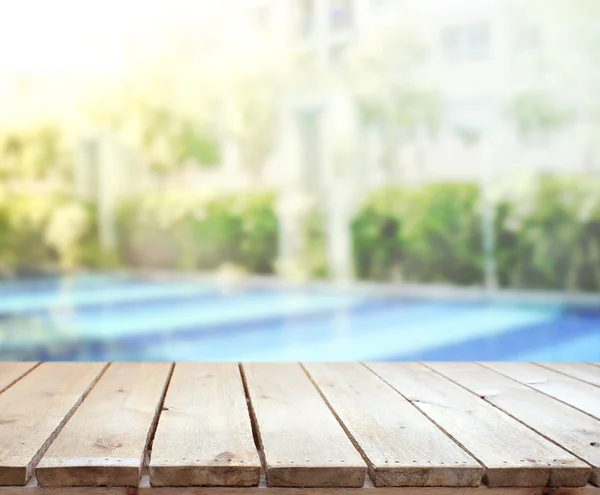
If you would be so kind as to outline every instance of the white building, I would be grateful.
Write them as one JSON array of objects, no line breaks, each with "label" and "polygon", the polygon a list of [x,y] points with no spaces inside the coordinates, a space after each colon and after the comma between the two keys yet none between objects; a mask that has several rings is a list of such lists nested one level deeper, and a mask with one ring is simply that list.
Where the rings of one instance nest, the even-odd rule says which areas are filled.
[{"label": "white building", "polygon": [[[586,157],[584,142],[585,126],[579,122],[554,131],[521,131],[509,111],[510,102],[522,91],[565,99],[565,91],[553,79],[554,66],[548,51],[553,48],[547,41],[553,34],[554,27],[548,23],[548,16],[531,16],[531,3],[523,0],[279,0],[275,2],[257,0],[248,2],[249,16],[275,43],[287,45],[292,56],[327,79],[327,75],[342,71],[345,53],[377,31],[410,29],[430,51],[429,63],[435,76],[443,106],[440,131],[432,138],[418,138],[400,147],[401,170],[393,177],[403,182],[447,180],[480,180],[482,176],[481,146],[487,146],[493,158],[487,175],[494,177],[525,171],[546,171],[587,172],[596,165]],[[335,178],[336,145],[349,147],[346,166],[360,176],[360,184],[378,185],[390,179],[378,168],[378,137],[359,123],[350,124],[347,120],[356,117],[352,102],[343,91],[326,84],[317,84],[292,94],[284,106],[280,152],[285,151],[286,164],[304,177],[308,188],[329,191]]]}]

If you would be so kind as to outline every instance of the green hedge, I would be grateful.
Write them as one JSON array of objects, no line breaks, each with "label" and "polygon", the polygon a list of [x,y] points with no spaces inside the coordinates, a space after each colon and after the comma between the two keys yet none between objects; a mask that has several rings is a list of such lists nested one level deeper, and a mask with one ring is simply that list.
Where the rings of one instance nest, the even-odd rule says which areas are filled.
[{"label": "green hedge", "polygon": [[482,264],[481,223],[479,215],[479,198],[477,186],[470,184],[437,184],[418,188],[390,188],[375,192],[367,199],[352,223],[352,230],[357,276],[364,279],[379,280],[401,279],[410,281],[448,283],[469,285],[481,283],[483,277]]},{"label": "green hedge", "polygon": [[68,271],[90,263],[89,253],[97,246],[94,211],[91,206],[79,202],[71,198],[59,195],[19,196],[8,195],[0,198],[0,270],[5,274],[13,274],[23,272],[34,272],[42,270],[59,270]]},{"label": "green hedge", "polygon": [[496,257],[499,282],[504,287],[551,290],[600,291],[600,181],[591,177],[586,178],[560,177],[540,177],[535,181],[513,189],[510,194],[500,200],[496,209]]},{"label": "green hedge", "polygon": [[[45,269],[69,271],[81,267],[113,267],[122,264],[131,266],[213,270],[225,264],[233,264],[250,273],[272,274],[276,272],[279,237],[274,195],[270,193],[243,194],[227,196],[189,196],[171,193],[129,199],[121,204],[118,219],[120,253],[104,253],[98,246],[95,209],[72,198],[54,195],[38,196],[0,196],[0,273],[15,273]],[[451,184],[447,183],[409,188],[387,188],[375,192],[365,199],[351,225],[356,273],[359,279],[388,280],[474,285],[483,283],[482,225],[478,187],[473,184]],[[592,178],[540,177],[528,182],[516,182],[504,193],[498,193],[494,204],[495,260],[499,285],[506,288],[548,290],[600,291],[600,180]],[[304,228],[307,242],[296,263],[309,277],[327,277],[323,215],[314,207],[307,216]]]},{"label": "green hedge", "polygon": [[[356,275],[361,279],[378,280],[403,280],[430,283],[448,283],[462,285],[482,284],[484,257],[479,193],[476,184],[452,184],[448,183],[410,188],[388,188],[377,191],[366,198],[352,224]],[[541,176],[527,182],[516,182],[503,194],[498,194],[494,206],[495,260],[499,285],[504,288],[545,290],[600,291],[600,180],[591,178]]]},{"label": "green hedge", "polygon": [[274,273],[278,247],[278,225],[274,207],[274,196],[269,193],[258,193],[215,197],[199,196],[184,196],[172,194],[152,195],[141,198],[130,199],[121,205],[119,217],[119,228],[123,258],[130,264],[145,266],[178,267],[182,269],[213,269],[228,263],[237,265],[252,273]]}]

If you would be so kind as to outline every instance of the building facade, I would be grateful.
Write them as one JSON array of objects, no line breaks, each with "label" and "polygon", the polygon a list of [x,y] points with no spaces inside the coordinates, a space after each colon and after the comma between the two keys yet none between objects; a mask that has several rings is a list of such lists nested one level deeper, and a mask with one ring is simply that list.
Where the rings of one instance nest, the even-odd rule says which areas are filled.
[{"label": "building facade", "polygon": [[[290,55],[305,72],[313,71],[325,82],[336,76],[343,78],[346,55],[378,33],[409,30],[427,50],[427,64],[435,78],[441,108],[435,136],[415,136],[399,143],[392,179],[402,182],[457,181],[478,181],[486,177],[499,178],[523,172],[587,173],[599,167],[590,157],[585,145],[586,123],[574,119],[570,123],[524,128],[515,107],[522,95],[543,95],[549,102],[565,99],[565,90],[558,81],[552,42],[555,27],[547,16],[537,16],[531,1],[514,0],[281,0],[277,2],[248,2],[248,15],[264,34],[289,48]],[[290,95],[283,105],[280,145],[286,163],[301,176],[309,188],[330,190],[332,183],[341,179],[336,170],[336,148],[348,147],[345,168],[360,177],[359,184],[375,187],[390,180],[390,173],[380,169],[382,143],[376,131],[360,122],[353,99],[344,87],[318,83]],[[482,158],[482,147],[490,148],[491,161]],[[362,71],[376,70],[366,66]]]}]

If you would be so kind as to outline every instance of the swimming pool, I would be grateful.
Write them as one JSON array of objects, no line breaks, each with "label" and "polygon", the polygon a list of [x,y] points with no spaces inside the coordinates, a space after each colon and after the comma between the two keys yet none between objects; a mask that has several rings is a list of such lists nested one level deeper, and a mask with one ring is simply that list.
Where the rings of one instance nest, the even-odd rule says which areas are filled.
[{"label": "swimming pool", "polygon": [[0,282],[0,360],[79,360],[262,361],[296,360],[315,361],[384,360],[513,360],[536,361],[600,361],[600,307],[578,308],[558,305],[414,298],[378,295],[358,289],[344,291],[321,287],[276,289],[264,288],[226,289],[212,283],[195,281],[153,280],[128,276],[91,275],[64,278]]}]

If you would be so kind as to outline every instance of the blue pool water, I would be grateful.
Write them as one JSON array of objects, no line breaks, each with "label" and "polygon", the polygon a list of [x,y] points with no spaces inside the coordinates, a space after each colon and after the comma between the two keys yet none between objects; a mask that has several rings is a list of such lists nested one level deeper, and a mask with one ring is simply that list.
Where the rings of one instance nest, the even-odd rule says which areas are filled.
[{"label": "blue pool water", "polygon": [[537,361],[600,361],[600,308],[579,308],[556,305],[407,298],[380,296],[358,289],[344,291],[324,288],[286,289],[227,289],[205,282],[152,281],[133,277],[96,275],[54,279],[0,282],[0,360],[146,360],[245,361],[304,360],[314,361],[367,360],[514,360]]}]

